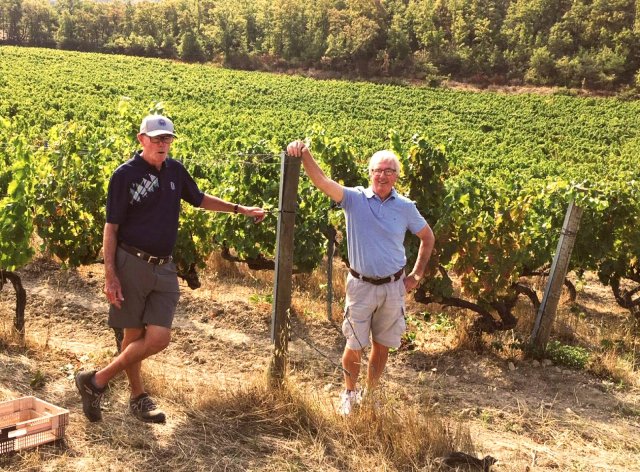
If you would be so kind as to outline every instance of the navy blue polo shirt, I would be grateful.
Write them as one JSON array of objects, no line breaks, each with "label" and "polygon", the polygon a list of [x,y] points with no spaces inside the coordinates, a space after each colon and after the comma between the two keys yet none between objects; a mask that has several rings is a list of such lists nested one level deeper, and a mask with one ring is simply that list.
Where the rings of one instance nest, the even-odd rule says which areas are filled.
[{"label": "navy blue polo shirt", "polygon": [[123,242],[153,255],[161,257],[172,254],[177,237],[180,203],[183,199],[197,208],[201,205],[204,195],[181,163],[170,158],[166,159],[159,170],[145,161],[138,150],[133,158],[118,167],[110,179],[107,198],[106,213],[106,223],[118,224],[118,242]]}]

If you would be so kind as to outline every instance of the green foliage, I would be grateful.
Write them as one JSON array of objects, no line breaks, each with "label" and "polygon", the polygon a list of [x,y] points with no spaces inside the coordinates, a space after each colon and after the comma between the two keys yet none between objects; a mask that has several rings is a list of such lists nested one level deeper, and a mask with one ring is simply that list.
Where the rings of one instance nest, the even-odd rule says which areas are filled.
[{"label": "green foliage", "polygon": [[230,0],[186,2],[171,0],[153,2],[97,1],[51,3],[43,0],[1,0],[0,7],[4,43],[11,44],[182,59],[191,62],[220,58],[225,65],[241,68],[299,67],[332,68],[348,74],[394,75],[424,78],[433,84],[449,75],[483,84],[511,81],[564,86],[615,89],[621,85],[632,85],[640,64],[637,53],[640,43],[636,21],[637,13],[635,0],[585,1],[523,0],[467,0],[405,1],[322,0],[307,2],[301,0],[245,1]]},{"label": "green foliage", "polygon": [[[568,204],[572,199],[585,210],[573,253],[572,269],[596,271],[602,281],[619,290],[623,278],[640,283],[640,235],[636,229],[640,205],[640,177],[636,161],[640,146],[637,103],[608,99],[472,93],[349,82],[321,81],[185,65],[156,60],[2,47],[0,51],[0,117],[0,144],[0,194],[2,198],[0,267],[21,267],[31,256],[29,244],[35,227],[45,249],[71,266],[94,260],[100,249],[107,182],[114,169],[132,154],[140,119],[150,111],[168,114],[176,124],[179,137],[172,146],[172,155],[183,162],[203,190],[234,202],[265,207],[270,213],[264,223],[256,226],[250,219],[226,214],[215,215],[185,206],[175,256],[182,268],[204,264],[211,251],[226,248],[241,260],[274,259],[281,152],[290,140],[305,136],[326,174],[348,186],[367,185],[366,164],[371,153],[387,147],[399,154],[404,170],[397,189],[414,201],[436,233],[436,250],[421,288],[437,299],[453,296],[453,275],[461,283],[462,297],[489,309],[514,299],[519,278],[551,261]],[[300,180],[295,240],[295,269],[310,271],[322,261],[330,226],[344,230],[344,217],[303,173]],[[418,245],[417,237],[407,235],[409,265],[413,263]],[[340,252],[346,257],[343,237]]]},{"label": "green foliage", "polygon": [[201,44],[195,33],[191,31],[188,31],[183,34],[180,44],[179,53],[181,59],[188,62],[203,62],[205,59],[205,55]]},{"label": "green foliage", "polygon": [[35,217],[33,221],[39,235],[43,241],[43,248],[72,266],[89,263],[95,261],[102,245],[102,235],[104,223],[105,182],[113,166],[110,161],[119,152],[114,146],[116,141],[111,137],[99,134],[106,131],[75,123],[65,123],[50,128],[48,146],[39,149],[36,154],[38,165],[38,178],[34,186]]},{"label": "green foliage", "polygon": [[[216,169],[215,181],[219,184],[210,192],[228,201],[243,203],[247,205],[259,205],[271,212],[263,224],[255,225],[252,220],[244,217],[236,217],[224,214],[215,217],[209,234],[214,235],[219,242],[233,249],[241,259],[257,258],[261,255],[273,255],[275,251],[275,232],[277,217],[277,207],[279,187],[280,160],[278,150],[271,147],[270,143],[261,141],[254,144],[238,141],[235,146],[241,157]],[[293,261],[305,266],[303,259],[310,255],[308,253]]]},{"label": "green foliage", "polygon": [[273,294],[269,293],[267,294],[253,294],[249,296],[249,301],[255,304],[261,303],[265,303],[272,304],[273,302]]},{"label": "green foliage", "polygon": [[579,369],[584,369],[588,362],[590,357],[589,352],[584,348],[577,346],[572,346],[563,344],[557,341],[552,341],[548,343],[545,351],[547,356],[556,363],[559,364]]},{"label": "green foliage", "polygon": [[159,49],[155,38],[150,35],[140,35],[132,32],[128,37],[120,36],[116,36],[109,42],[105,44],[104,49],[108,52],[141,56],[148,56],[153,57],[161,55],[164,57],[173,57],[176,55],[175,46],[175,41],[171,40],[162,44],[162,49]]},{"label": "green foliage", "polygon": [[58,46],[62,49],[77,49],[80,43],[75,36],[75,27],[74,20],[68,12],[61,14],[60,23],[56,36]]},{"label": "green foliage", "polygon": [[[32,155],[25,139],[20,136],[13,136],[8,142],[2,143],[6,146],[4,151],[12,156],[13,162],[7,175],[10,176],[8,186],[6,190],[6,196],[0,199],[0,268],[14,270],[28,262],[33,254],[33,250],[30,245],[30,241],[33,225],[33,217],[31,208],[32,196],[33,168]],[[0,127],[5,128],[11,125],[9,121],[0,119]]]},{"label": "green foliage", "polygon": [[160,48],[161,56],[167,58],[172,58],[177,57],[178,53],[176,41],[174,37],[170,34],[166,34],[163,39]]},{"label": "green foliage", "polygon": [[541,85],[553,83],[556,76],[555,62],[553,57],[547,47],[536,48],[530,59],[530,66],[525,75],[525,80],[530,83]]},{"label": "green foliage", "polygon": [[436,331],[447,332],[455,328],[455,324],[446,313],[437,313],[432,323],[432,328]]},{"label": "green foliage", "polygon": [[[311,149],[317,159],[324,168],[327,175],[334,180],[345,186],[367,186],[366,171],[367,161],[358,158],[358,153],[355,146],[345,139],[337,137],[329,137],[324,129],[314,126],[308,133]],[[309,199],[318,210],[316,214],[317,228],[326,236],[329,230],[329,225],[344,230],[345,226],[344,216],[342,212],[331,212],[330,208],[334,208],[325,196],[311,185],[309,181],[304,179],[301,184],[300,193],[306,195],[312,194],[314,199]],[[342,238],[338,245],[338,253],[343,261],[347,261],[347,243],[346,238]],[[322,240],[316,242],[322,245]]]},{"label": "green foliage", "polygon": [[[403,167],[403,171],[398,186],[399,190],[404,190],[416,204],[429,224],[434,228],[438,247],[445,246],[448,235],[438,224],[443,215],[445,194],[445,182],[449,175],[449,163],[444,147],[434,145],[425,138],[419,135],[413,135],[409,143],[403,143],[398,133],[393,130],[390,134],[391,148],[399,156]],[[443,296],[450,296],[452,291],[451,280],[441,274],[436,275],[437,265],[441,263],[440,251],[430,259],[429,281],[431,293]],[[414,236],[408,236],[405,241],[407,249],[409,267],[414,263],[418,251],[419,241]]]}]

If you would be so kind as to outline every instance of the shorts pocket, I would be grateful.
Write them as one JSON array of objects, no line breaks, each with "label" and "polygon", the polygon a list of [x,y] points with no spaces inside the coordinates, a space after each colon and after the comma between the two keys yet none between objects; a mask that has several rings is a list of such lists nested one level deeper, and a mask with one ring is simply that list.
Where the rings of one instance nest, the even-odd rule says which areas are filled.
[{"label": "shorts pocket", "polygon": [[128,257],[131,257],[124,250],[118,249],[116,251],[115,264],[116,262],[116,269],[119,271],[123,269],[125,267]]},{"label": "shorts pocket", "polygon": [[364,283],[354,277],[350,274],[348,274],[345,290],[346,300],[347,305],[350,305],[354,300],[358,300],[361,298],[357,295],[362,288],[362,284]]},{"label": "shorts pocket", "polygon": [[401,337],[407,329],[404,307],[403,307],[402,311],[402,315],[398,318],[392,329],[394,334]]},{"label": "shorts pocket", "polygon": [[406,295],[405,289],[403,281],[397,281],[388,287],[386,294],[386,298],[385,305],[389,307],[404,308],[405,305]]},{"label": "shorts pocket", "polygon": [[345,311],[344,318],[342,325],[342,331],[347,341],[347,348],[357,350],[365,348],[369,345],[370,318],[364,317],[360,320],[353,316],[353,314],[348,307]]},{"label": "shorts pocket", "polygon": [[157,273],[160,275],[176,275],[177,273],[177,268],[175,263],[173,262],[169,262],[169,263],[158,265]]},{"label": "shorts pocket", "polygon": [[397,318],[395,322],[390,328],[388,332],[386,340],[389,341],[384,345],[394,348],[399,348],[402,343],[402,338],[407,328],[403,309],[402,315]]}]

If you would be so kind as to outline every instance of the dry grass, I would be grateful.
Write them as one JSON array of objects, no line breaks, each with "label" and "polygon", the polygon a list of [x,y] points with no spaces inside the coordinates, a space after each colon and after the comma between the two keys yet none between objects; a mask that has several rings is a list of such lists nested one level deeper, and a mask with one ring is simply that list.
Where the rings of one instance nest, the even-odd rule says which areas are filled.
[{"label": "dry grass", "polygon": [[594,355],[590,360],[588,368],[590,372],[600,377],[610,379],[615,382],[630,386],[640,387],[640,376],[638,373],[638,366],[634,363],[625,358],[621,358],[617,353],[610,351]]},{"label": "dry grass", "polygon": [[[36,369],[48,373],[44,389],[34,393],[72,411],[65,443],[48,445],[0,458],[0,469],[11,471],[38,471],[43,470],[176,471],[249,470],[272,471],[292,470],[355,471],[436,470],[435,459],[454,450],[474,451],[468,430],[439,416],[426,405],[404,404],[382,398],[378,407],[364,406],[347,420],[336,413],[332,395],[291,379],[281,388],[270,388],[265,374],[253,373],[231,380],[212,384],[210,372],[199,372],[203,367],[182,366],[180,361],[161,357],[149,359],[144,365],[143,373],[147,389],[167,412],[170,420],[163,426],[143,424],[132,420],[126,411],[128,388],[123,375],[113,380],[103,402],[105,420],[96,424],[87,423],[79,409],[77,393],[69,376],[73,373],[59,367],[73,364],[73,370],[106,364],[114,352],[109,338],[108,348],[96,347],[86,356],[69,359],[69,352],[53,347],[48,334],[29,332],[23,340],[11,331],[10,317],[4,311],[0,319],[0,384],[10,388],[0,390],[0,400],[30,393],[29,383]],[[215,258],[204,278],[204,284],[220,284],[219,280],[240,281],[245,290],[266,293],[272,282],[273,272],[250,272],[239,265]],[[322,275],[296,275],[296,303],[302,316],[325,317],[325,308]],[[334,289],[339,304],[344,290],[344,274],[336,270]],[[17,358],[24,358],[24,364],[17,363]]]},{"label": "dry grass", "polygon": [[234,455],[260,452],[260,445],[266,438],[285,447],[290,440],[303,446],[296,453],[305,450],[312,456],[306,460],[340,470],[407,470],[428,469],[432,459],[449,451],[455,446],[457,438],[452,436],[442,422],[431,413],[418,413],[413,407],[400,410],[364,408],[347,421],[336,415],[331,404],[316,395],[308,393],[297,386],[290,384],[281,389],[270,389],[265,382],[258,381],[252,385],[233,390],[214,392],[202,397],[187,413],[197,423],[206,424],[211,415],[216,418],[214,436],[219,443],[216,449],[224,448],[240,439],[248,445],[253,442],[251,438],[261,438],[253,444],[258,450],[235,451]]},{"label": "dry grass", "polygon": [[[473,447],[467,430],[459,425],[453,429],[426,406],[403,405],[380,395],[374,403],[366,404],[347,420],[338,415],[330,398],[317,391],[309,391],[291,379],[281,388],[271,388],[265,374],[244,385],[233,382],[213,388],[209,384],[194,382],[189,373],[173,378],[159,371],[155,374],[146,371],[145,382],[149,389],[162,398],[180,405],[189,419],[203,426],[202,432],[194,431],[195,437],[185,438],[190,445],[207,436],[214,442],[216,450],[228,450],[240,441],[242,449],[226,452],[236,457],[249,456],[243,460],[258,463],[264,448],[276,448],[272,452],[276,458],[284,454],[276,463],[287,469],[297,470],[289,461],[293,455],[293,462],[301,460],[312,470],[432,470],[435,466],[433,460],[454,450],[472,451]],[[264,464],[268,469],[274,464]]]},{"label": "dry grass", "polygon": [[84,470],[89,468],[118,471],[156,470],[179,471],[210,470],[351,470],[355,471],[384,470],[433,470],[435,458],[453,450],[470,449],[470,439],[464,429],[450,430],[441,419],[428,410],[419,411],[416,407],[392,408],[383,405],[378,408],[364,407],[347,420],[339,416],[327,400],[290,383],[279,389],[270,388],[265,379],[259,378],[241,387],[229,388],[207,385],[192,386],[187,375],[171,379],[165,375],[156,376],[147,372],[144,377],[148,386],[172,410],[173,422],[165,426],[149,426],[131,420],[122,410],[126,388],[122,378],[113,382],[106,400],[108,421],[90,425],[76,415],[67,433],[67,444],[42,447],[0,459],[4,470]]},{"label": "dry grass", "polygon": [[5,317],[0,320],[0,348],[4,349],[13,348],[19,348],[25,346],[25,336],[17,332],[13,325],[13,320],[7,320]]},{"label": "dry grass", "polygon": [[[567,345],[584,347],[590,354],[590,359],[585,368],[597,376],[632,387],[640,387],[640,370],[638,328],[627,311],[616,305],[608,287],[601,285],[593,274],[589,274],[587,281],[589,285],[589,291],[585,292],[578,283],[577,301],[572,302],[565,289],[561,298],[552,330],[551,339]],[[528,342],[537,314],[527,300],[520,299],[514,314],[518,321],[515,329],[489,335],[483,334],[480,346],[477,339],[469,330],[471,325],[469,315],[459,310],[450,310],[456,320],[456,330],[454,338],[449,347],[456,349],[468,349],[478,351],[485,346],[499,346],[493,353],[507,360],[522,360],[527,358],[522,346]],[[536,289],[541,297],[546,283],[546,277],[536,277],[531,280],[532,288]],[[607,306],[607,311],[602,311],[603,304]]]},{"label": "dry grass", "polygon": [[[540,470],[587,470],[602,457],[614,457],[617,463],[635,463],[632,455],[640,452],[636,439],[628,435],[640,417],[634,398],[615,386],[609,387],[580,373],[566,373],[563,367],[533,368],[515,342],[528,336],[535,314],[524,300],[518,308],[519,325],[515,330],[482,337],[484,348],[499,340],[505,349],[478,356],[477,339],[469,332],[470,316],[461,310],[444,310],[449,322],[444,328],[422,321],[424,332],[417,340],[415,352],[399,352],[391,360],[385,388],[376,409],[367,404],[347,421],[336,414],[334,405],[339,373],[309,350],[294,353],[295,370],[282,389],[271,389],[260,370],[238,369],[231,377],[217,371],[214,363],[184,364],[189,356],[175,351],[147,360],[144,371],[146,387],[168,414],[169,422],[162,426],[137,423],[125,412],[129,393],[124,378],[115,379],[106,398],[105,422],[90,425],[82,416],[69,372],[60,368],[72,364],[74,369],[105,364],[113,354],[111,334],[103,340],[92,330],[98,342],[83,359],[56,347],[58,318],[51,318],[51,331],[28,332],[24,340],[11,331],[10,294],[0,292],[0,395],[0,400],[31,392],[30,381],[38,371],[47,373],[45,386],[34,393],[72,411],[66,442],[0,458],[0,468],[12,471],[43,470],[175,471],[248,470],[257,471],[330,470],[381,471],[438,470],[436,459],[454,450],[472,453],[477,448],[496,457],[517,460],[513,464],[499,463],[495,470],[524,470],[523,463]],[[596,350],[604,339],[620,340],[626,350],[600,350],[589,368],[604,377],[621,379],[625,386],[639,385],[637,367],[627,355],[633,339],[619,312],[609,312],[610,303],[578,293],[578,311],[563,300],[555,326],[555,336]],[[240,306],[206,322],[217,329],[244,330],[246,306],[259,304],[264,314],[271,310],[265,296],[272,293],[273,271],[254,272],[241,265],[213,257],[202,276],[203,288],[193,295],[189,318],[201,330],[201,300],[237,302]],[[326,323],[326,267],[311,274],[294,276],[294,312],[307,327],[304,332],[326,352],[337,359],[337,336]],[[341,317],[346,269],[338,262],[334,268],[333,324]],[[574,448],[590,459],[573,463],[565,452]],[[185,326],[177,340],[198,342]],[[222,361],[238,368],[228,351],[219,355]],[[612,398],[619,402],[611,416],[604,416]],[[425,307],[409,303],[409,314],[425,311]],[[84,322],[67,320],[63,323],[84,330]],[[41,312],[49,312],[54,305],[40,301]],[[51,273],[63,290],[69,282]],[[506,360],[513,361],[518,369],[510,372]],[[256,293],[260,301],[247,301]],[[252,349],[252,340],[243,349]]]}]

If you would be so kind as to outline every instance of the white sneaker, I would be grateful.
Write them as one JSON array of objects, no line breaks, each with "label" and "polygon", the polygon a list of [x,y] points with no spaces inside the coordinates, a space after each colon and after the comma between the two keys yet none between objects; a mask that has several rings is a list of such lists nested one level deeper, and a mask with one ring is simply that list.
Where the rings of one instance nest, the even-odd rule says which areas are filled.
[{"label": "white sneaker", "polygon": [[357,391],[352,391],[344,390],[340,395],[340,406],[338,410],[338,413],[344,416],[350,415],[353,410],[360,402],[360,397]]}]

